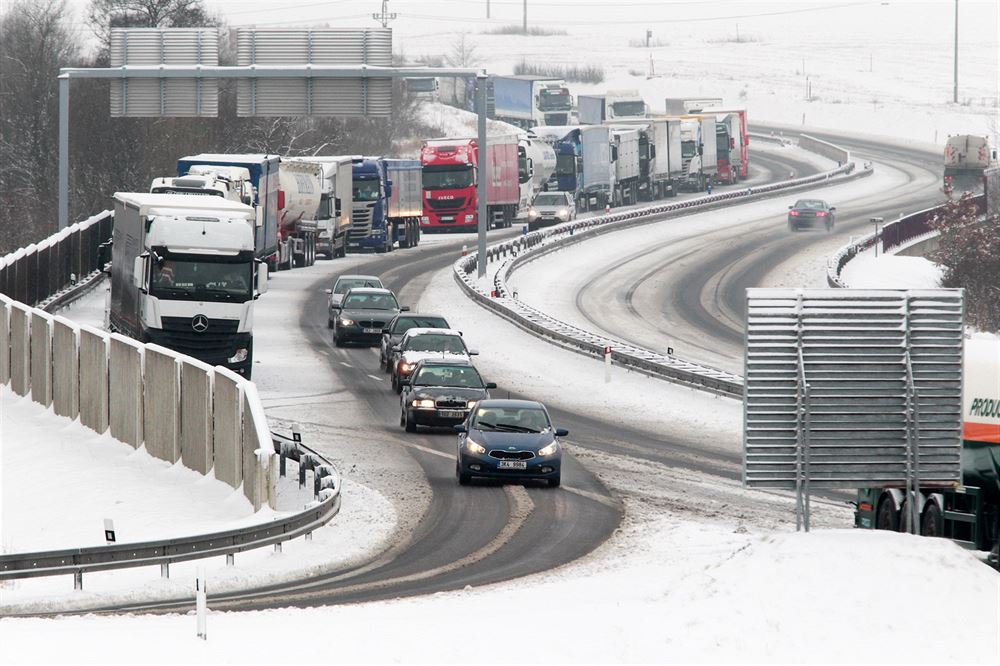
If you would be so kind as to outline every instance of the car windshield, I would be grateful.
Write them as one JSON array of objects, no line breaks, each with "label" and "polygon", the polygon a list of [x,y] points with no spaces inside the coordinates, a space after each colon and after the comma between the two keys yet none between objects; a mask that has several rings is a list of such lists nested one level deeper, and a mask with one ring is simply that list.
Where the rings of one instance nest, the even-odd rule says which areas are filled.
[{"label": "car windshield", "polygon": [[375,201],[379,198],[380,192],[380,182],[378,178],[370,178],[366,179],[358,179],[353,181],[353,201]]},{"label": "car windshield", "polygon": [[422,171],[422,185],[424,190],[453,189],[469,187],[473,184],[473,174],[471,166],[449,167],[425,167]]},{"label": "car windshield", "polygon": [[565,195],[561,194],[540,194],[535,198],[534,203],[535,206],[565,206],[566,202]]},{"label": "car windshield", "polygon": [[422,367],[416,374],[412,381],[412,386],[435,386],[454,387],[483,388],[484,384],[476,369],[470,366],[448,366],[432,365]]},{"label": "car windshield", "polygon": [[353,288],[382,288],[383,286],[379,279],[350,278],[345,278],[337,281],[333,291],[336,294],[343,294]]},{"label": "car windshield", "polygon": [[448,324],[444,318],[438,317],[418,317],[408,316],[398,318],[393,326],[392,331],[395,334],[402,334],[412,328],[449,328]]},{"label": "car windshield", "polygon": [[499,431],[537,433],[552,428],[545,410],[537,408],[511,408],[481,407],[476,411],[472,427],[479,430],[488,431]]},{"label": "car windshield", "polygon": [[466,349],[461,337],[454,335],[426,334],[422,334],[411,337],[406,346],[406,351],[435,352],[462,353],[466,353]]},{"label": "car windshield", "polygon": [[152,295],[163,298],[208,301],[231,301],[244,302],[252,298],[253,272],[253,263],[249,257],[240,259],[235,258],[214,257],[206,255],[195,258],[187,258],[167,257],[153,262],[150,289]]},{"label": "car windshield", "polygon": [[800,208],[818,210],[824,210],[828,207],[825,202],[820,200],[800,200],[795,203],[795,208]]},{"label": "car windshield", "polygon": [[374,293],[370,294],[350,294],[345,298],[344,309],[377,310],[398,310],[398,304],[393,295],[386,293]]}]

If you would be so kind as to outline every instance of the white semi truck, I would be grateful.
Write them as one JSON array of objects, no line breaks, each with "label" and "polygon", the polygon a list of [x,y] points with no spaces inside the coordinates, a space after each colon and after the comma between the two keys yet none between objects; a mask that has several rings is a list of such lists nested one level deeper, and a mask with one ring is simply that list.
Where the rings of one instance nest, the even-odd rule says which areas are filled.
[{"label": "white semi truck", "polygon": [[121,192],[114,194],[114,223],[112,241],[111,294],[108,316],[111,330],[144,342],[152,342],[196,358],[211,365],[221,365],[250,378],[253,359],[253,308],[255,300],[267,290],[267,266],[255,258],[255,210],[249,205],[214,196]]},{"label": "white semi truck", "polygon": [[584,124],[599,124],[616,121],[646,118],[647,114],[647,107],[644,100],[638,91],[632,90],[610,91],[603,95],[578,95],[578,107],[579,123]]},{"label": "white semi truck", "polygon": [[230,200],[252,205],[254,199],[255,191],[250,179],[250,173],[248,169],[241,167],[206,165],[193,165],[187,174],[182,176],[157,178],[153,180],[150,189],[150,193],[218,196]]},{"label": "white semi truck", "polygon": [[682,183],[685,189],[692,191],[704,191],[709,183],[716,183],[718,168],[716,128],[716,120],[714,116],[689,115],[681,117],[681,142],[684,179]]}]

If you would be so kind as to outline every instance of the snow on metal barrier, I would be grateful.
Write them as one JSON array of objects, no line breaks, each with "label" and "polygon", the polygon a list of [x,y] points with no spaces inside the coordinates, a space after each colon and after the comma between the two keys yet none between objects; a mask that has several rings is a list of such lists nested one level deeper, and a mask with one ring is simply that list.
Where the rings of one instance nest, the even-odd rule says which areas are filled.
[{"label": "snow on metal barrier", "polygon": [[453,266],[457,283],[476,301],[523,328],[545,339],[582,353],[603,357],[606,348],[610,348],[613,361],[648,374],[727,396],[740,397],[743,393],[743,378],[735,374],[684,360],[589,332],[556,319],[516,299],[507,288],[506,279],[519,265],[572,243],[579,242],[601,234],[684,215],[765,198],[773,192],[785,192],[826,183],[837,183],[871,174],[871,164],[860,170],[849,159],[836,169],[806,177],[772,184],[705,196],[678,202],[654,205],[565,223],[487,247],[486,263],[502,261],[488,288],[475,277],[478,259],[476,251],[460,258]]}]

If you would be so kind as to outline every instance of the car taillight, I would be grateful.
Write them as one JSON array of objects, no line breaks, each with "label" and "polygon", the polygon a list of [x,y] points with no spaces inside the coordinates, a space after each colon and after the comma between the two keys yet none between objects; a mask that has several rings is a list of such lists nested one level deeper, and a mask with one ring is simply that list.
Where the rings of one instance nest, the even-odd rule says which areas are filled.
[{"label": "car taillight", "polygon": [[790,216],[799,216],[799,212],[795,210],[791,210],[789,213]]},{"label": "car taillight", "polygon": [[814,214],[819,217],[823,217],[827,215],[827,212],[823,211],[818,211]]}]

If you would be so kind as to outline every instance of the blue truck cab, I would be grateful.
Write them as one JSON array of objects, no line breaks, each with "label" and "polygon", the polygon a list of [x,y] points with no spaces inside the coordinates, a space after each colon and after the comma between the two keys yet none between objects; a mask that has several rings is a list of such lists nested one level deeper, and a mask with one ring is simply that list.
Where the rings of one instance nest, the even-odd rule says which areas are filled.
[{"label": "blue truck cab", "polygon": [[352,225],[348,232],[347,245],[348,250],[373,250],[377,252],[389,252],[398,243],[400,248],[416,246],[419,241],[419,223],[423,210],[420,160],[359,156],[352,159],[353,196]]}]

